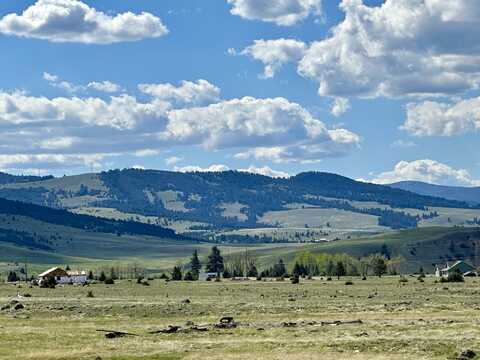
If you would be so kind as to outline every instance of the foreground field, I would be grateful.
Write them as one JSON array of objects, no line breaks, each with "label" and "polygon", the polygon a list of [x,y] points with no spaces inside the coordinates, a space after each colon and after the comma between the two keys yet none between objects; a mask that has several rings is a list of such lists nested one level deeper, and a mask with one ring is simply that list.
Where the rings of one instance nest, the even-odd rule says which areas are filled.
[{"label": "foreground field", "polygon": [[[6,309],[0,312],[0,359],[113,359],[117,360],[194,359],[455,359],[463,349],[480,350],[480,323],[478,319],[480,304],[478,281],[470,279],[464,284],[440,284],[428,277],[423,284],[411,276],[406,283],[400,283],[398,276],[381,279],[369,278],[366,282],[354,277],[352,285],[345,285],[346,278],[339,281],[306,280],[294,286],[288,282],[219,282],[176,283],[157,280],[151,281],[149,286],[138,285],[133,281],[125,281],[112,285],[95,284],[88,287],[61,286],[56,289],[20,288],[14,285],[0,284],[0,308],[19,293],[32,295],[17,299],[26,307],[20,310]],[[149,334],[170,325],[178,325],[185,329],[192,328],[187,322],[206,325],[208,331],[187,330],[172,334]],[[212,326],[223,316],[232,316],[240,325],[233,329],[217,329]],[[139,335],[108,339],[98,329],[125,331]],[[322,325],[322,321],[361,320],[360,324]],[[87,291],[93,292],[94,298],[87,298]]]}]

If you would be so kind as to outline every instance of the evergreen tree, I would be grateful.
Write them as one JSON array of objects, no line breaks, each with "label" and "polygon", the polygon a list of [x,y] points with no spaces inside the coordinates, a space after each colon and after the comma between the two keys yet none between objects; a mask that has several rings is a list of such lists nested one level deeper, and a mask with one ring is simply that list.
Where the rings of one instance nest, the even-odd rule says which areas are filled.
[{"label": "evergreen tree", "polygon": [[98,279],[99,281],[104,282],[106,279],[106,275],[104,271],[102,271]]},{"label": "evergreen tree", "polygon": [[198,277],[193,274],[192,271],[188,271],[185,275],[183,280],[188,281],[194,281],[198,280]]},{"label": "evergreen tree", "polygon": [[207,272],[210,272],[217,273],[218,277],[220,274],[224,269],[224,261],[222,256],[221,255],[220,251],[217,246],[213,246],[215,247],[212,247],[210,255],[208,257],[208,261],[206,267]]},{"label": "evergreen tree", "polygon": [[274,265],[273,270],[273,276],[276,277],[281,277],[286,275],[287,273],[285,265],[282,259],[280,259],[278,263]]},{"label": "evergreen tree", "polygon": [[385,256],[386,259],[389,260],[391,259],[391,255],[390,251],[385,243],[384,243],[381,248],[381,252],[380,250],[381,255]]},{"label": "evergreen tree", "polygon": [[343,262],[339,261],[336,265],[335,273],[338,279],[340,279],[341,276],[345,276],[346,274],[346,270],[344,265]]},{"label": "evergreen tree", "polygon": [[387,270],[387,266],[385,261],[383,258],[379,257],[375,257],[372,262],[372,266],[373,272],[376,276],[380,277],[385,274]]},{"label": "evergreen tree", "polygon": [[7,280],[9,282],[16,282],[18,281],[18,277],[16,273],[17,272],[11,271],[10,271],[8,275]]},{"label": "evergreen tree", "polygon": [[333,262],[334,261],[329,260],[326,267],[326,275],[330,276],[334,275],[335,271],[335,266]]},{"label": "evergreen tree", "polygon": [[183,276],[182,275],[182,271],[180,267],[181,266],[175,266],[172,271],[171,278],[172,281],[181,281]]},{"label": "evergreen tree", "polygon": [[247,277],[255,277],[255,279],[258,275],[258,271],[255,265],[255,264],[252,263],[249,268],[247,273]]},{"label": "evergreen tree", "polygon": [[202,266],[198,256],[198,252],[196,249],[193,254],[190,262],[191,272],[196,281],[197,280],[198,280],[201,268],[202,268]]},{"label": "evergreen tree", "polygon": [[94,279],[94,275],[92,271],[89,271],[88,276],[88,278],[87,276],[88,280],[93,280]]}]

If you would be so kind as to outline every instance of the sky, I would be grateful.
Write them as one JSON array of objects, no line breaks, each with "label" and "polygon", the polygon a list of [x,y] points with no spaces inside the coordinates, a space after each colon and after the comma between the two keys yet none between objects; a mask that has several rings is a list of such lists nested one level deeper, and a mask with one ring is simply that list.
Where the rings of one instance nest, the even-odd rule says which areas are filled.
[{"label": "sky", "polygon": [[477,35],[480,24],[480,2],[476,0],[194,0],[4,0],[0,2],[0,171],[18,174],[51,174],[58,176],[131,167],[181,171],[234,169],[274,176],[287,176],[306,171],[326,171],[380,184],[412,179],[445,185],[480,186],[480,90],[480,40]]}]

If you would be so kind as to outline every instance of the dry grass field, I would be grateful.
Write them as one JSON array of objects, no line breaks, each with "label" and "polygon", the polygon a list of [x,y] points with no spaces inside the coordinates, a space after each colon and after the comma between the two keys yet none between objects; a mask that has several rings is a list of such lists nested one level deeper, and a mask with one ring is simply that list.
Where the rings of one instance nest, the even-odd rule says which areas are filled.
[{"label": "dry grass field", "polygon": [[[118,281],[115,285],[93,284],[87,287],[66,286],[53,289],[31,288],[25,285],[0,284],[0,359],[70,360],[77,359],[142,360],[165,359],[383,359],[457,359],[462,350],[470,349],[480,354],[480,280],[469,279],[463,284],[440,284],[431,276],[421,283],[414,277],[408,277],[408,282],[402,284],[399,277],[387,277],[380,279],[372,277],[364,281],[358,278],[344,278],[339,281],[303,280],[298,286],[288,282],[263,281],[181,282],[150,281],[150,286],[139,285],[134,281]],[[222,316],[232,316],[237,324],[236,328],[220,329],[214,326]],[[122,331],[138,335],[108,339],[99,329]],[[177,333],[153,333],[170,325],[181,326]],[[361,323],[329,325],[321,322],[361,320]],[[24,305],[23,309],[15,310],[13,299]],[[346,280],[351,280],[354,285],[345,285]],[[94,298],[86,297],[90,290]]]}]

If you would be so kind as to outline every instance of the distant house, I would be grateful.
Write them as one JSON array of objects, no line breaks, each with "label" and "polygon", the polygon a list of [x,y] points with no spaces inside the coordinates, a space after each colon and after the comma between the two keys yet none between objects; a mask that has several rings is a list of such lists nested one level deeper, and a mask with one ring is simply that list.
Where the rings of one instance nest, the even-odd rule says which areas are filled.
[{"label": "distant house", "polygon": [[461,273],[464,276],[478,276],[478,274],[477,269],[473,266],[462,260],[458,261],[457,261],[452,265],[451,266],[447,263],[445,267],[441,268],[440,269],[437,265],[435,273],[437,277],[446,277],[450,274],[457,272]]},{"label": "distant house", "polygon": [[86,271],[78,272],[80,271],[67,271],[63,269],[58,267],[54,267],[38,275],[38,280],[39,284],[40,284],[50,278],[54,278],[57,284],[84,284],[88,281]]}]

